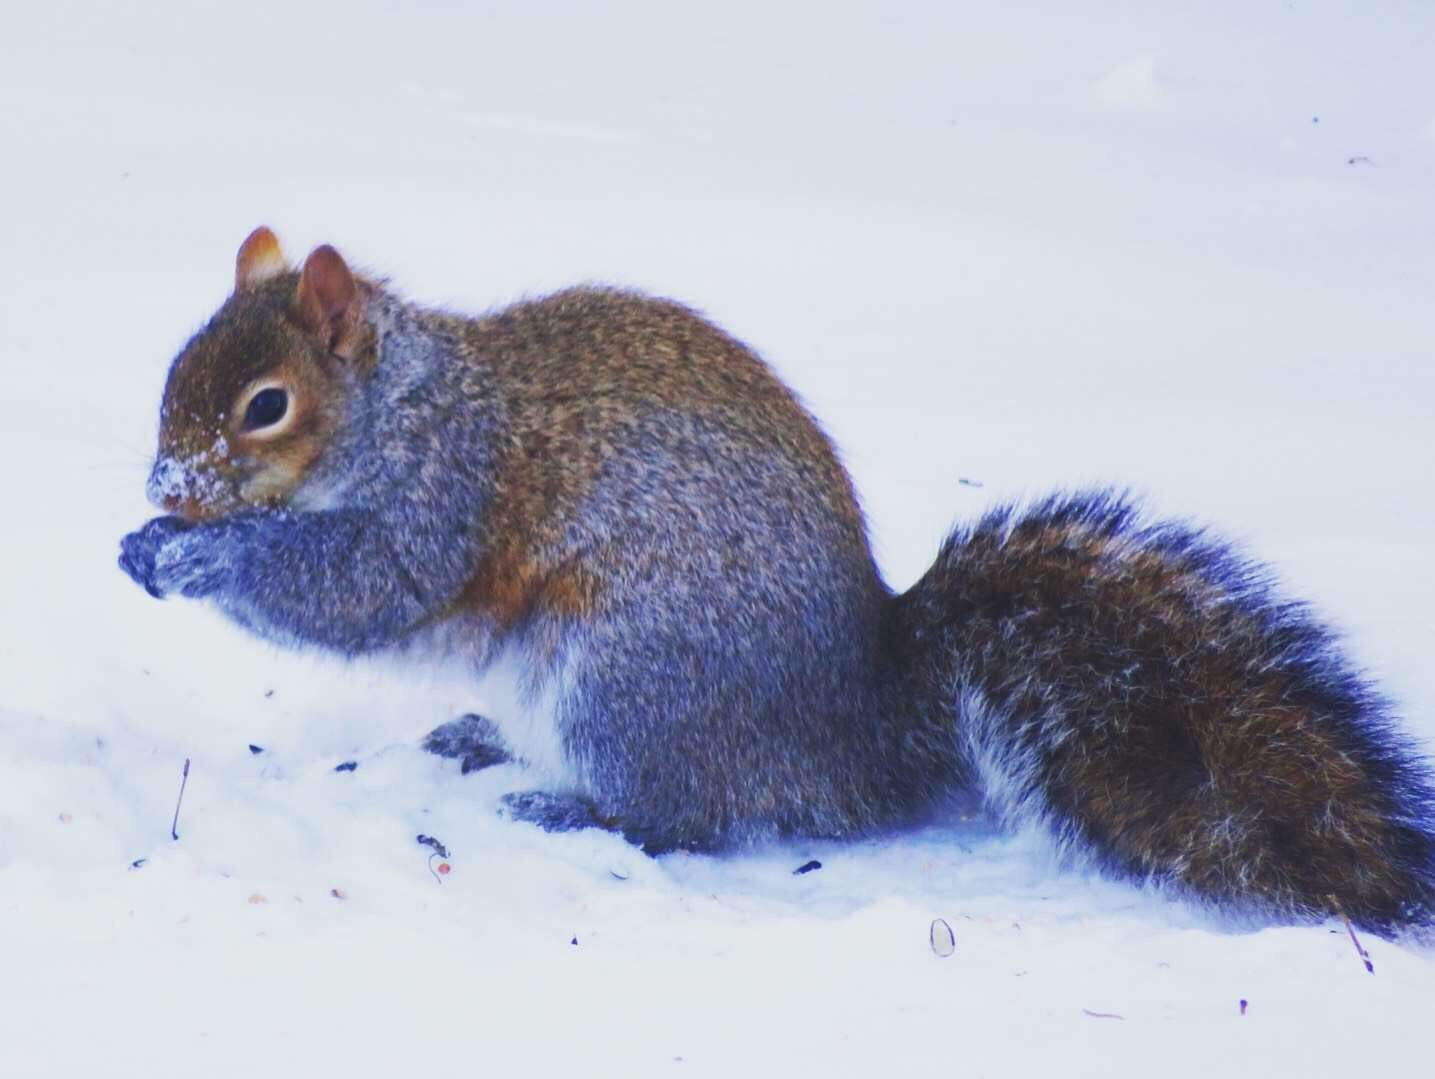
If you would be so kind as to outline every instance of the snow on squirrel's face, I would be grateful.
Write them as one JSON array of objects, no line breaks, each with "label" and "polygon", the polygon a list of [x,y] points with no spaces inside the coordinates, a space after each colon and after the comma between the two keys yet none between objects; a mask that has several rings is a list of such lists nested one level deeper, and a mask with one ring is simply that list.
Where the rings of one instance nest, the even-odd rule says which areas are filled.
[{"label": "snow on squirrel's face", "polygon": [[[161,408],[158,452],[147,485],[147,496],[158,508],[193,521],[211,520],[249,507],[286,505],[322,453],[337,426],[346,357],[338,351],[342,341],[329,318],[307,319],[305,307],[314,307],[309,260],[302,274],[286,268],[271,232],[260,228],[241,246],[235,292],[181,351],[171,366]],[[350,278],[349,304],[356,307],[358,299]]]}]

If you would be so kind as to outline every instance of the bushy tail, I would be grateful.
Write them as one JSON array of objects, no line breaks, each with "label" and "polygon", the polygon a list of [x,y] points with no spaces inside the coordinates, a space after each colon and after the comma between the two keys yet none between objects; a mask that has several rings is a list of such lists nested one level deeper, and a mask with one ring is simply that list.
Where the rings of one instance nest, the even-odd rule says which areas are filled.
[{"label": "bushy tail", "polygon": [[1344,913],[1358,925],[1383,934],[1435,921],[1435,791],[1427,767],[1393,726],[1385,703],[1352,669],[1331,635],[1304,607],[1274,597],[1265,571],[1184,525],[1143,525],[1124,498],[1100,493],[1052,498],[1027,510],[1000,509],[950,537],[928,574],[896,602],[898,631],[917,657],[906,669],[928,723],[955,714],[965,763],[989,807],[1011,821],[1039,819],[1068,847],[1122,876],[1166,884],[1202,900],[1299,920]]}]

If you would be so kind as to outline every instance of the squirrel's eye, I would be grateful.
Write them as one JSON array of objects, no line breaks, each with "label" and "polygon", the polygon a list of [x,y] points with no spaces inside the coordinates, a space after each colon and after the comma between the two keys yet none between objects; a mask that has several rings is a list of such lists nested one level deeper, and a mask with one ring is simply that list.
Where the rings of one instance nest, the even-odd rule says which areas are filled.
[{"label": "squirrel's eye", "polygon": [[261,390],[250,401],[247,407],[243,425],[245,430],[253,430],[270,426],[276,423],[285,416],[288,405],[288,394],[282,389],[272,387]]}]

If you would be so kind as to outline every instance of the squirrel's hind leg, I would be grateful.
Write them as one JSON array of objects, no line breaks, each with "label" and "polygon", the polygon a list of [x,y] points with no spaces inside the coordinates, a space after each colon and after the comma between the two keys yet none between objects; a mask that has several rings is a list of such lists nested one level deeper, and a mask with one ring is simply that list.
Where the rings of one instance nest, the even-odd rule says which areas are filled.
[{"label": "squirrel's hind leg", "polygon": [[612,829],[600,818],[591,803],[575,795],[536,790],[506,793],[501,799],[506,815],[514,820],[534,824],[548,832],[564,832],[592,828]]},{"label": "squirrel's hind leg", "polygon": [[626,826],[622,822],[606,818],[590,801],[575,795],[533,790],[508,793],[501,798],[505,814],[514,820],[534,824],[548,832],[563,832],[594,828],[616,833],[651,857],[682,850],[699,853],[713,849],[712,845],[693,842],[656,829]]},{"label": "squirrel's hind leg", "polygon": [[437,727],[426,736],[422,744],[426,751],[448,759],[460,759],[462,774],[509,762],[514,759],[494,722],[478,714],[467,714]]}]

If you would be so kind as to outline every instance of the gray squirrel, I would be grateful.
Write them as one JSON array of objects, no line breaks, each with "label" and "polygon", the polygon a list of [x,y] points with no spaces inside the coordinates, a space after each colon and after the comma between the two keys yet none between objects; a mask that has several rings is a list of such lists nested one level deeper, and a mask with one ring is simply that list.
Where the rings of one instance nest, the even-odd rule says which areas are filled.
[{"label": "gray squirrel", "polygon": [[1117,876],[1256,917],[1306,921],[1336,914],[1384,935],[1435,922],[1435,797],[1428,769],[1321,623],[1274,592],[1266,572],[1192,527],[1145,523],[1129,501],[1103,490],[995,510],[949,537],[926,576],[896,595],[879,578],[850,479],[818,424],[755,353],[685,306],[628,292],[579,287],[472,318],[411,305],[322,245],[294,271],[268,228],[258,228],[239,249],[234,293],[181,351],[168,373],[149,497],[167,512],[122,540],[121,566],[153,595],[205,598],[256,635],[353,656],[384,650],[457,653],[477,671],[502,660],[519,671],[522,716],[448,724],[427,745],[477,766],[516,754],[545,766],[552,787],[508,797],[510,814],[552,828],[594,825],[618,831],[650,851],[727,849],[781,836],[858,837],[916,825],[975,795],[1003,822],[1041,822],[1059,844]]}]

